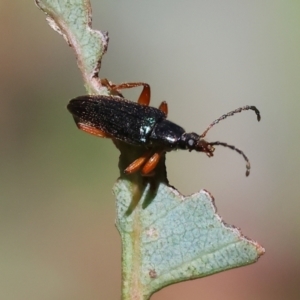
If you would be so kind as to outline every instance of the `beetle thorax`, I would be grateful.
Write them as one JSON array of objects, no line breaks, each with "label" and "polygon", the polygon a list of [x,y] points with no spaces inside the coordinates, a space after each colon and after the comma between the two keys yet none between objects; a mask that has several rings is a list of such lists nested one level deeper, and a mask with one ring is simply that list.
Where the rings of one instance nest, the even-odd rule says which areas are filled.
[{"label": "beetle thorax", "polygon": [[181,127],[174,123],[168,120],[165,119],[161,121],[156,123],[150,135],[149,140],[153,146],[159,147],[164,149],[166,151],[170,151],[181,147],[179,145],[182,135],[184,134],[185,130]]}]

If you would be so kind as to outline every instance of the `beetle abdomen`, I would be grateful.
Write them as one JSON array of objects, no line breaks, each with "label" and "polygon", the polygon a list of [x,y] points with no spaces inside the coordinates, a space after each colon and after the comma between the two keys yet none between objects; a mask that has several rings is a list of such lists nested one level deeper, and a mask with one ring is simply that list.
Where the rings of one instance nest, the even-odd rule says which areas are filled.
[{"label": "beetle abdomen", "polygon": [[134,145],[146,145],[150,142],[148,138],[155,124],[166,118],[165,114],[158,109],[149,106],[145,106],[122,98],[105,96],[80,96],[70,101],[67,107],[77,122],[81,122],[88,125],[102,130],[115,138]]}]

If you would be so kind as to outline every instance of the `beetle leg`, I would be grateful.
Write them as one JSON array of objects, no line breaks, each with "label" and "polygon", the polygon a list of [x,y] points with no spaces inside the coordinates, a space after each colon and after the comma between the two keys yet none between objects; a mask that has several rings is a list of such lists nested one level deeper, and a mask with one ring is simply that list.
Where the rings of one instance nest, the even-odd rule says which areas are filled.
[{"label": "beetle leg", "polygon": [[143,167],[141,171],[142,175],[148,175],[154,170],[158,163],[161,157],[162,153],[163,152],[156,152],[150,157]]},{"label": "beetle leg", "polygon": [[168,105],[166,101],[164,101],[160,104],[159,108],[164,114],[165,112],[166,117],[168,114]]},{"label": "beetle leg", "polygon": [[151,93],[150,91],[150,87],[148,84],[141,82],[136,82],[132,83],[125,83],[118,85],[112,85],[112,89],[116,89],[116,90],[132,88],[140,86],[143,86],[143,89],[141,93],[137,102],[142,105],[148,106],[150,102],[150,97]]},{"label": "beetle leg", "polygon": [[130,164],[124,171],[127,174],[131,174],[139,170],[144,163],[151,157],[151,152],[148,151],[142,156],[137,159]]},{"label": "beetle leg", "polygon": [[124,96],[114,88],[114,84],[109,81],[108,79],[104,78],[105,79],[101,79],[101,84],[106,87],[107,87],[107,88],[110,92],[111,95],[114,95],[122,97]]},{"label": "beetle leg", "polygon": [[110,138],[111,136],[107,133],[103,131],[102,130],[86,124],[80,122],[76,124],[79,129],[90,134],[103,138]]},{"label": "beetle leg", "polygon": [[149,106],[151,94],[150,90],[150,86],[147,84],[143,84],[143,89],[141,93],[137,102],[142,105]]},{"label": "beetle leg", "polygon": [[140,82],[124,83],[118,84],[114,84],[110,82],[106,79],[102,79],[101,81],[102,85],[106,86],[107,87],[111,90],[116,91],[123,89],[127,89],[136,87],[143,86],[143,89],[139,97],[138,102],[139,104],[148,106],[150,102],[150,97],[151,93],[150,90],[150,86],[146,83]]}]

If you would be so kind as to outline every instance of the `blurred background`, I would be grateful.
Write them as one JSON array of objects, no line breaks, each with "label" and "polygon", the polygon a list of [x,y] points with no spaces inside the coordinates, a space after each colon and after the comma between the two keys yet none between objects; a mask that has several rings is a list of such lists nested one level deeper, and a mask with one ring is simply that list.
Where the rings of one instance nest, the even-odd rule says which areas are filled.
[{"label": "blurred background", "polygon": [[[132,1],[101,0],[92,2],[93,14],[93,28],[109,31],[110,40],[108,51],[103,60],[100,76],[116,82],[145,81],[152,86],[152,105],[157,107],[163,99],[169,102],[169,119],[177,122],[187,130],[200,133],[215,119],[224,113],[246,104],[255,105],[261,110],[262,120],[258,124],[254,112],[245,112],[222,122],[211,130],[206,139],[212,141],[219,140],[238,146],[249,156],[252,166],[250,177],[245,178],[245,164],[241,156],[227,149],[218,148],[211,159],[200,153],[176,152],[166,155],[169,181],[186,196],[204,188],[214,195],[219,213],[226,222],[241,228],[245,235],[257,241],[266,248],[266,254],[255,264],[204,278],[167,287],[154,295],[152,300],[171,299],[300,299],[300,182],[299,178],[300,162],[300,2],[272,0],[260,1],[221,1]],[[25,299],[37,300],[58,299],[68,300],[119,299],[121,281],[120,238],[114,225],[115,204],[111,189],[119,173],[117,166],[119,153],[110,140],[98,139],[78,131],[66,107],[69,99],[86,92],[72,51],[61,37],[49,27],[42,12],[34,5],[34,1],[18,1],[1,0],[0,5],[0,143],[0,299],[10,300]],[[138,98],[139,90],[124,93],[127,98],[134,100]]]}]

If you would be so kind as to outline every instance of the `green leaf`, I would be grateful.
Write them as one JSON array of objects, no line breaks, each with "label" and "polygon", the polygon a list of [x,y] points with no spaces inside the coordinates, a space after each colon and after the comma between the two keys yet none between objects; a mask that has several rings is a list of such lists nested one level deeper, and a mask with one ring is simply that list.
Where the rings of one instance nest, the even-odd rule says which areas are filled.
[{"label": "green leaf", "polygon": [[91,25],[92,21],[90,1],[86,0],[65,0],[61,1],[57,0],[35,0],[38,7],[46,14],[46,18],[50,26],[56,31],[62,35],[75,52],[78,66],[83,76],[86,88],[89,94],[109,94],[106,88],[101,86],[101,83],[98,79],[98,73],[100,69],[102,56],[105,54],[108,44],[108,36],[107,32],[103,32],[91,29]]},{"label": "green leaf", "polygon": [[168,285],[178,282],[202,277],[233,268],[253,263],[264,253],[264,249],[259,245],[243,236],[237,228],[225,224],[216,212],[213,198],[207,191],[203,190],[188,197],[184,197],[174,188],[165,183],[160,183],[156,194],[148,206],[144,207],[145,198],[149,196],[151,184],[147,184],[141,199],[130,215],[126,213],[134,196],[132,187],[134,183],[125,179],[119,179],[114,188],[114,192],[117,198],[117,227],[122,237],[123,251],[123,259],[124,299],[133,299],[129,295],[135,294],[137,299],[148,299],[155,292]]}]

